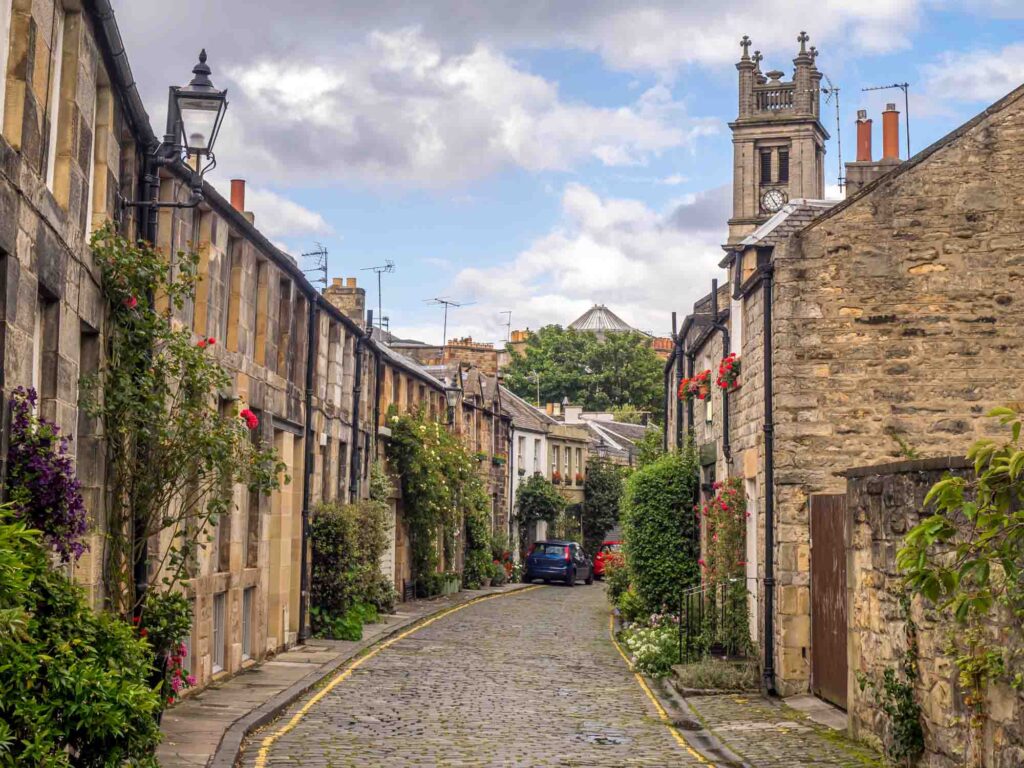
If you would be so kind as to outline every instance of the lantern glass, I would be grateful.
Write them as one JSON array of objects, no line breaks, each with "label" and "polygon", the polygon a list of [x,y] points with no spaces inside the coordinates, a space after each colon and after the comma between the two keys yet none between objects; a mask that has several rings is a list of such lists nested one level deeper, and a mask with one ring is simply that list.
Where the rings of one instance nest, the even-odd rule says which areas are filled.
[{"label": "lantern glass", "polygon": [[186,87],[177,94],[177,102],[181,123],[182,135],[187,153],[208,155],[212,150],[226,104],[222,92],[206,93],[190,92]]}]

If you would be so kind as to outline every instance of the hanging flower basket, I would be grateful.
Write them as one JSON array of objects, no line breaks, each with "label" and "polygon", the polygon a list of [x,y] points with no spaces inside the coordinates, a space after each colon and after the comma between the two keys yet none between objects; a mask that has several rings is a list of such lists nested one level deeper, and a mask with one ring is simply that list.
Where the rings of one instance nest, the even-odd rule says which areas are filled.
[{"label": "hanging flower basket", "polygon": [[732,390],[738,388],[741,369],[741,362],[736,353],[731,353],[722,360],[719,366],[718,375],[715,385],[724,390]]},{"label": "hanging flower basket", "polygon": [[507,460],[507,456],[504,454],[496,454],[492,459],[493,465],[498,466],[502,466],[506,464]]},{"label": "hanging flower basket", "polygon": [[697,374],[690,378],[686,378],[681,381],[679,386],[678,395],[679,399],[686,403],[695,400],[706,400],[710,393],[710,379],[711,371],[708,369]]},{"label": "hanging flower basket", "polygon": [[488,459],[488,454],[484,451],[479,451],[475,453],[475,457],[478,462],[482,462]]}]

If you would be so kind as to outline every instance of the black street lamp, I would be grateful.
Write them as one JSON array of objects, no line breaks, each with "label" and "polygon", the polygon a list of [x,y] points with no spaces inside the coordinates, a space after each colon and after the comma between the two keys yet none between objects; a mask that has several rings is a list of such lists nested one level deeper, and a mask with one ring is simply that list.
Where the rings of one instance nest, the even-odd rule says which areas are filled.
[{"label": "black street lamp", "polygon": [[[216,89],[210,79],[211,70],[207,62],[207,55],[204,48],[193,70],[193,77],[187,86],[170,86],[169,91],[166,133],[162,141],[154,147],[146,159],[147,165],[145,178],[146,186],[140,201],[126,202],[125,206],[147,208],[150,212],[145,238],[152,242],[155,238],[156,208],[195,208],[203,199],[202,182],[205,172],[216,166],[216,160],[213,150],[227,107],[226,90]],[[191,195],[187,202],[159,202],[159,168],[175,164],[186,164],[194,169],[190,181]]]},{"label": "black street lamp", "polygon": [[451,426],[455,421],[455,414],[463,399],[463,391],[461,386],[450,386],[445,388],[445,393],[448,409],[448,421]]}]

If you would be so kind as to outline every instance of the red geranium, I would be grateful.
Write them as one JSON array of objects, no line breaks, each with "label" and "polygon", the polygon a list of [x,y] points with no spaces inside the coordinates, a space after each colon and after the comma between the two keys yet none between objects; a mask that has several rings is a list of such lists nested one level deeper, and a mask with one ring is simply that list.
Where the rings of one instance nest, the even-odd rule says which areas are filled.
[{"label": "red geranium", "polygon": [[259,422],[258,418],[250,409],[246,408],[239,413],[240,418],[246,421],[248,429],[254,430],[259,426]]},{"label": "red geranium", "polygon": [[733,351],[720,362],[716,384],[718,387],[724,390],[735,389],[738,385],[741,368],[740,360],[737,354]]}]

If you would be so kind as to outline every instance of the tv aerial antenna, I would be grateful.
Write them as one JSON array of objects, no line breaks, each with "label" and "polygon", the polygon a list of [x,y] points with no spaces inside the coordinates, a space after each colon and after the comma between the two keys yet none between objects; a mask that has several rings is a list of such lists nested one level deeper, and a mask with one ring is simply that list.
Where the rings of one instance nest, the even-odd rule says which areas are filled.
[{"label": "tv aerial antenna", "polygon": [[302,253],[301,257],[305,259],[315,259],[311,268],[302,270],[304,274],[313,273],[319,273],[320,276],[312,280],[313,283],[321,283],[325,290],[328,284],[328,251],[321,243],[317,242],[316,247],[313,251]]},{"label": "tv aerial antenna", "polygon": [[911,157],[911,149],[909,123],[909,90],[910,84],[906,82],[885,85],[866,87],[861,89],[862,92],[883,90],[898,89],[903,92],[905,104],[904,116],[905,120],[906,143],[907,151],[907,158]]},{"label": "tv aerial antenna", "polygon": [[378,327],[384,327],[380,325],[383,317],[382,308],[382,274],[386,273],[390,274],[395,272],[395,265],[394,261],[390,259],[386,259],[385,264],[364,268],[360,271],[372,271],[377,274],[378,290],[378,311],[377,315],[378,321]]},{"label": "tv aerial antenna", "polygon": [[506,328],[506,342],[507,344],[510,340],[511,322],[512,310],[500,311],[499,314],[506,316],[506,322],[503,324]]},{"label": "tv aerial antenna", "polygon": [[827,105],[834,100],[836,123],[836,130],[838,165],[839,169],[837,180],[840,192],[844,189],[846,180],[844,173],[844,168],[841,139],[840,91],[838,87],[833,84],[827,74],[823,74],[824,78],[828,86],[820,88],[821,93],[825,95],[825,101]]},{"label": "tv aerial antenna", "polygon": [[443,297],[436,297],[431,299],[425,300],[428,304],[435,305],[444,305],[444,310],[443,331],[442,350],[447,344],[447,319],[449,308],[458,308],[470,306],[476,302],[459,302]]}]

